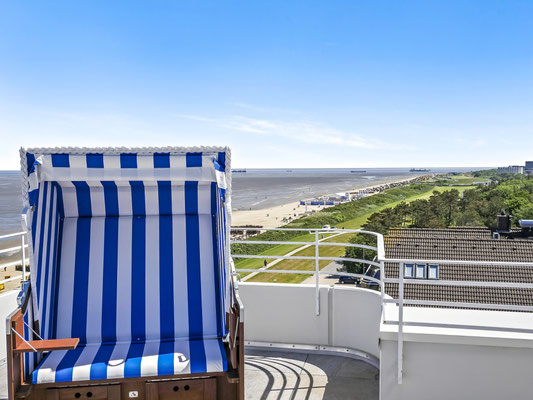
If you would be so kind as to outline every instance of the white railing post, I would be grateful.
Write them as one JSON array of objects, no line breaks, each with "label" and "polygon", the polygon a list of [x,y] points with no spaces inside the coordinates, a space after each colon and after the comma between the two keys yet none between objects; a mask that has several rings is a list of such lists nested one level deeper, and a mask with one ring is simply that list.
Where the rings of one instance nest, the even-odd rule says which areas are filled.
[{"label": "white railing post", "polygon": [[[381,303],[383,310],[383,317],[385,316],[384,312],[385,302],[384,304],[385,292],[385,274],[384,261],[380,261],[380,277],[381,283],[380,287],[381,293]],[[385,323],[385,317],[384,319],[383,323],[384,321]]]},{"label": "white railing post", "polygon": [[316,315],[319,316],[320,314],[320,303],[319,282],[319,233],[317,229],[315,232],[315,272],[316,294]]},{"label": "white railing post", "polygon": [[22,263],[22,281],[24,281],[26,276],[26,264],[25,245],[25,234],[21,235],[21,243]]},{"label": "white railing post", "polygon": [[398,299],[399,303],[398,316],[398,358],[397,362],[398,366],[398,384],[402,384],[403,374],[403,311],[404,289],[404,263],[399,263],[399,294]]}]

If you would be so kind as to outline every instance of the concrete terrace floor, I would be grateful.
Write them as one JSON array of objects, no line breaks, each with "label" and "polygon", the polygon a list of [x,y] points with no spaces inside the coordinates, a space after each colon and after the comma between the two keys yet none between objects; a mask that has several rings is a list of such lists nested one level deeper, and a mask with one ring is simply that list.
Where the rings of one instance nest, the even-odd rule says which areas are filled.
[{"label": "concrete terrace floor", "polygon": [[315,354],[309,353],[283,352],[247,349],[245,359],[246,367],[245,374],[246,398],[251,400],[284,399],[358,399],[372,400],[379,398],[379,370],[365,362],[345,357]]},{"label": "concrete terrace floor", "polygon": [[[291,352],[268,351],[248,349],[246,356],[245,382],[246,386],[246,399],[252,400],[281,399],[358,399],[371,400],[379,398],[379,373],[377,369],[364,362],[345,357]],[[7,399],[6,364],[2,363],[0,367],[0,399]]]}]

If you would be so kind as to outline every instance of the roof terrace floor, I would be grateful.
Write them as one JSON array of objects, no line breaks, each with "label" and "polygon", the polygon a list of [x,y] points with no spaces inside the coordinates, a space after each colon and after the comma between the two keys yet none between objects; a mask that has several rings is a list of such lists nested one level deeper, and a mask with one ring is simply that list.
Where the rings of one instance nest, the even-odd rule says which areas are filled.
[{"label": "roof terrace floor", "polygon": [[[247,348],[245,377],[246,391],[246,398],[255,400],[278,399],[361,399],[370,400],[379,398],[379,370],[364,362],[345,357],[304,353],[259,350]],[[6,363],[0,364],[0,399],[7,399],[7,376]]]},{"label": "roof terrace floor", "polygon": [[245,374],[246,398],[259,400],[274,399],[361,399],[370,400],[379,398],[379,371],[374,367],[362,361],[346,357],[305,353],[270,351],[247,349],[245,359],[246,367]]}]

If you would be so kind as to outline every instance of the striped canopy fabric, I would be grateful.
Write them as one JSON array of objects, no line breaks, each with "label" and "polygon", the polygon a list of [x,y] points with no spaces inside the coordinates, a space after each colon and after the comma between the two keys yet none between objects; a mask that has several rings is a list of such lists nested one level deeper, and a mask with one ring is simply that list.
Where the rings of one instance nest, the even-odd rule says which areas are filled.
[{"label": "striped canopy fabric", "polygon": [[188,149],[132,150],[94,149],[65,152],[47,149],[23,151],[23,171],[26,175],[27,226],[30,233],[30,252],[33,313],[43,339],[80,338],[80,344],[76,350],[50,352],[32,372],[32,382],[41,383],[223,371],[228,368],[222,339],[227,335],[225,314],[229,307],[228,257],[229,253],[228,226],[229,156],[228,148],[212,148],[193,151]]}]

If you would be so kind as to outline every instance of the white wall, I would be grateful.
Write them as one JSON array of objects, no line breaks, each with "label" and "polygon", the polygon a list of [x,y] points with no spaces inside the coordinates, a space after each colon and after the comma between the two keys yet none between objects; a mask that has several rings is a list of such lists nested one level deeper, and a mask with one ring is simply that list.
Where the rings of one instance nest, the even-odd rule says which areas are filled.
[{"label": "white wall", "polygon": [[19,292],[18,290],[13,290],[2,294],[0,294],[0,364],[3,364],[6,356],[6,320],[7,316],[13,312],[17,308],[17,303],[16,299]]},{"label": "white wall", "polygon": [[531,384],[533,380],[533,313],[454,309],[444,309],[413,307],[404,307],[404,319],[409,325],[404,326],[403,339],[403,375],[402,384],[398,384],[397,373],[398,361],[398,310],[396,305],[388,304],[386,308],[387,323],[380,326],[380,400],[470,399],[495,400],[505,399],[516,400],[533,398],[533,390]]},{"label": "white wall", "polygon": [[320,315],[316,316],[315,301],[315,285],[253,283],[239,283],[239,293],[245,308],[245,341],[332,346],[359,350],[377,357],[379,356],[378,342],[381,304],[380,293],[367,289],[330,286],[320,286]]},{"label": "white wall", "polygon": [[379,358],[379,327],[381,319],[381,300],[380,293],[376,291],[361,288],[339,287],[332,288],[333,297],[331,311],[333,315],[333,342],[335,346],[352,348],[362,350],[378,358]]},{"label": "white wall", "polygon": [[528,349],[488,346],[414,342],[404,342],[403,381],[399,386],[397,382],[397,341],[381,341],[380,376],[380,400],[400,399],[419,400],[431,399],[436,400],[465,399],[500,400],[505,399],[513,400],[531,399],[533,395],[531,384],[533,380],[533,349]]}]

